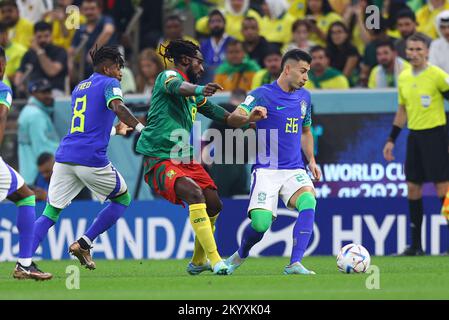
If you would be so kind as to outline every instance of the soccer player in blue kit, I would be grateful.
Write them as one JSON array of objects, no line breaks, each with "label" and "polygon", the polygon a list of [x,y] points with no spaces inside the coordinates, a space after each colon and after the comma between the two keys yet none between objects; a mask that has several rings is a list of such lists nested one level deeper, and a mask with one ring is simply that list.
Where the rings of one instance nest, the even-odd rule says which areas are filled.
[{"label": "soccer player in blue kit", "polygon": [[277,159],[268,163],[261,160],[267,157],[258,151],[256,162],[252,170],[251,192],[248,213],[251,223],[244,231],[240,247],[226,262],[232,272],[242,264],[248,256],[251,248],[263,238],[264,234],[275,220],[279,196],[289,210],[298,210],[299,214],[293,230],[293,245],[290,263],[284,270],[284,274],[315,274],[303,266],[301,262],[312,234],[314,221],[316,202],[313,183],[306,171],[301,152],[301,148],[307,160],[309,169],[315,180],[320,180],[321,174],[314,157],[313,137],[311,131],[311,102],[310,93],[302,87],[308,79],[311,60],[310,55],[298,49],[287,51],[282,60],[282,73],[276,81],[258,88],[251,92],[243,102],[230,117],[238,113],[249,114],[254,107],[261,106],[267,108],[267,119],[257,122],[257,130],[267,130],[265,137],[270,137],[269,130],[277,130],[278,134],[277,146],[270,148],[270,140],[265,140],[266,150],[278,150]]},{"label": "soccer player in blue kit", "polygon": [[[13,272],[13,278],[21,279],[48,280],[52,278],[52,274],[41,271],[32,260],[32,247],[34,235],[35,209],[35,196],[32,190],[26,185],[22,176],[7,164],[5,163],[0,154],[0,202],[6,198],[14,203],[17,207],[17,227],[19,234],[19,257]],[[6,126],[7,115],[11,107],[12,101],[12,92],[10,88],[0,80],[0,146],[2,144]],[[0,79],[3,79],[6,68],[6,55],[4,49],[0,46]]]},{"label": "soccer player in blue kit", "polygon": [[[79,83],[72,92],[72,117],[71,126],[67,135],[63,138],[55,156],[55,163],[49,187],[47,204],[43,214],[36,221],[33,247],[35,251],[48,231],[57,221],[62,210],[67,207],[85,186],[102,202],[108,199],[112,201],[98,215],[93,223],[81,238],[70,245],[69,252],[78,258],[82,265],[89,269],[95,269],[95,264],[90,254],[90,249],[95,238],[115,224],[130,204],[131,198],[124,180],[120,174],[112,165],[107,156],[107,148],[111,135],[117,134],[124,135],[133,128],[140,132],[144,127],[130,112],[124,104],[120,83],[122,76],[121,69],[124,65],[124,60],[117,47],[109,47],[105,46],[90,52],[95,72],[87,79]],[[121,122],[114,127],[113,125],[116,115]]]}]

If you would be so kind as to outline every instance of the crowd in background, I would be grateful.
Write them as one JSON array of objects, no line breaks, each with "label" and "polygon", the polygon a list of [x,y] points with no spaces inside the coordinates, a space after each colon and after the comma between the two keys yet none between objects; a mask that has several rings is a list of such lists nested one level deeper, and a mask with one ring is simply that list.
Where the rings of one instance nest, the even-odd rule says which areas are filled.
[{"label": "crowd in background", "polygon": [[[117,45],[122,48],[127,64],[123,71],[122,88],[124,93],[139,93],[149,97],[157,76],[163,69],[173,67],[173,63],[162,58],[164,46],[174,39],[190,40],[199,46],[204,58],[205,72],[199,82],[217,82],[236,96],[245,97],[246,92],[276,79],[280,73],[282,54],[295,47],[309,52],[313,59],[306,89],[395,88],[399,72],[410,66],[407,60],[405,48],[406,39],[414,33],[422,33],[428,40],[430,51],[429,62],[449,71],[449,0],[262,0],[53,0],[0,0],[0,46],[5,48],[8,64],[3,81],[12,87],[15,98],[27,98],[28,102],[18,121],[19,158],[28,159],[19,168],[31,185],[40,178],[37,168],[52,161],[51,154],[55,151],[58,141],[51,122],[51,109],[54,97],[69,95],[74,86],[93,72],[89,52],[94,46]],[[128,29],[139,7],[143,11],[137,23],[139,27],[138,46],[134,46]],[[380,16],[372,18],[376,11],[366,10],[371,4],[377,6]],[[368,19],[375,24],[366,24]]]}]

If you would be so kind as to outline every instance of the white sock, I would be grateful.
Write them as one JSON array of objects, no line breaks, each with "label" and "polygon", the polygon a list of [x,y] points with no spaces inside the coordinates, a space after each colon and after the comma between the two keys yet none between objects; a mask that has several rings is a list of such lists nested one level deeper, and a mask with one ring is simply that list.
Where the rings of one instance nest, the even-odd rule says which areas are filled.
[{"label": "white sock", "polygon": [[32,258],[19,258],[18,261],[21,265],[25,267],[29,267],[30,266],[32,262]]}]

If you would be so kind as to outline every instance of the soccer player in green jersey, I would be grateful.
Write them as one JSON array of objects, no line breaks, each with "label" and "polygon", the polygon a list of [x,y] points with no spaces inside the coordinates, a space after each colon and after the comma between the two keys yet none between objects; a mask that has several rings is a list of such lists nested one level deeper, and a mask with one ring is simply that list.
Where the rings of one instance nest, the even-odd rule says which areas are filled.
[{"label": "soccer player in green jersey", "polygon": [[229,114],[225,109],[209,101],[206,97],[212,95],[218,90],[222,89],[220,85],[213,83],[202,86],[195,84],[204,71],[203,64],[203,57],[198,46],[189,41],[181,40],[170,41],[164,53],[164,58],[174,62],[175,66],[174,70],[167,70],[159,74],[153,87],[151,106],[147,118],[147,124],[142,132],[136,147],[136,151],[144,155],[145,180],[153,190],[172,203],[184,205],[183,201],[189,205],[189,215],[191,224],[195,233],[195,247],[193,257],[187,269],[189,274],[195,275],[207,270],[212,270],[215,274],[224,275],[228,274],[228,267],[219,255],[213,234],[214,225],[222,206],[215,184],[208,174],[201,165],[193,160],[193,151],[190,142],[190,133],[198,111],[210,119],[223,122],[232,127],[241,127],[253,122],[266,118],[266,109],[262,107],[255,107],[250,114],[232,117],[232,121],[227,121]]}]

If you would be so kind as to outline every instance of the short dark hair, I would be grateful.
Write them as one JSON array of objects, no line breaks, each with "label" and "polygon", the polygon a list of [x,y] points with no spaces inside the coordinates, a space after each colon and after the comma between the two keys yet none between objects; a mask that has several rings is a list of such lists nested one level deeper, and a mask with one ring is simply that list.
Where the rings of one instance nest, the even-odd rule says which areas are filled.
[{"label": "short dark hair", "polygon": [[232,39],[228,41],[227,47],[231,46],[240,45],[243,49],[243,43],[240,41],[236,39]]},{"label": "short dark hair", "polygon": [[311,27],[308,21],[304,19],[297,19],[292,25],[292,32],[295,32],[296,29],[301,26],[305,26],[310,33]]},{"label": "short dark hair", "polygon": [[328,58],[330,57],[328,50],[324,47],[319,45],[315,45],[317,46],[313,46],[310,50],[310,54],[312,54],[316,52],[323,51]]},{"label": "short dark hair", "polygon": [[212,19],[212,17],[217,15],[221,17],[226,24],[226,19],[222,12],[218,9],[215,9],[211,11],[208,15],[209,20],[211,17]]},{"label": "short dark hair", "polygon": [[274,55],[274,54],[279,56],[282,57],[282,54],[279,45],[278,45],[271,43],[266,47],[264,54],[265,54],[264,57],[266,57],[270,55]]},{"label": "short dark hair", "polygon": [[[331,6],[328,0],[322,0],[322,10],[321,10],[323,15],[325,15],[333,11]],[[308,5],[307,4],[306,15],[307,16],[312,14],[311,10],[310,10]]]},{"label": "short dark hair", "polygon": [[392,51],[396,51],[396,49],[393,41],[389,39],[381,41],[376,45],[376,49],[382,47],[389,47]]},{"label": "short dark hair", "polygon": [[183,21],[179,15],[175,15],[173,14],[168,16],[167,16],[164,21],[164,25],[169,21],[177,21],[182,24],[183,22]]},{"label": "short dark hair", "polygon": [[117,64],[122,68],[124,67],[124,59],[122,54],[117,46],[103,46],[99,48],[96,45],[95,48],[90,51],[89,53],[92,59],[93,64],[94,68],[108,61]]},{"label": "short dark hair", "polygon": [[259,25],[258,21],[255,17],[251,16],[245,16],[242,22],[243,25],[243,22],[248,21],[254,21]]},{"label": "short dark hair", "polygon": [[81,4],[81,5],[85,3],[94,3],[101,9],[103,9],[103,4],[102,0],[83,0]]},{"label": "short dark hair", "polygon": [[44,21],[38,21],[34,26],[34,33],[46,31],[48,31],[52,32],[52,25]]},{"label": "short dark hair", "polygon": [[18,9],[18,6],[16,1],[14,0],[2,0],[4,1],[0,1],[0,8],[6,7],[8,6],[12,6]]},{"label": "short dark hair", "polygon": [[404,8],[398,12],[396,17],[396,21],[402,18],[408,18],[412,20],[414,22],[416,22],[416,16],[414,12],[410,9],[408,8]]},{"label": "short dark hair", "polygon": [[292,49],[285,53],[282,59],[281,68],[283,71],[286,62],[291,59],[291,60],[300,61],[304,61],[310,64],[312,60],[311,56],[307,53],[306,52],[299,49]]},{"label": "short dark hair", "polygon": [[423,34],[417,33],[415,33],[408,38],[407,37],[407,41],[419,41],[425,44],[428,49],[430,46],[430,42],[428,38],[426,38]]},{"label": "short dark hair", "polygon": [[41,154],[40,155],[37,160],[37,166],[40,166],[51,160],[53,160],[54,157],[53,154],[46,152],[45,152]]}]

